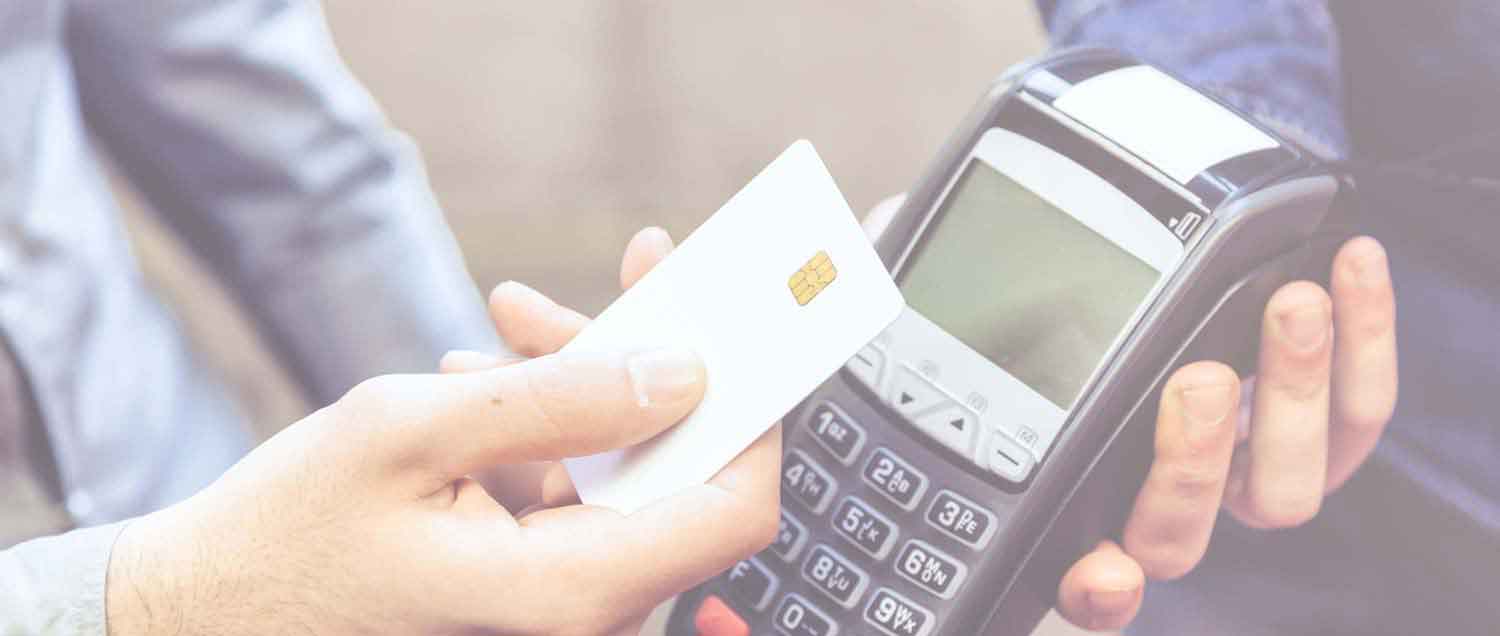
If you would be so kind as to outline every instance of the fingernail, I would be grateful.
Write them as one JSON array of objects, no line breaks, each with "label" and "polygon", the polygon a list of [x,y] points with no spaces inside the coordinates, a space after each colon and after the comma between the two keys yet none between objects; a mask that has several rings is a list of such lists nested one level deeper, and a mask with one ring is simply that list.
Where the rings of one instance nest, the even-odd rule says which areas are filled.
[{"label": "fingernail", "polygon": [[1280,333],[1285,341],[1299,351],[1311,351],[1319,348],[1325,343],[1329,329],[1329,318],[1327,308],[1321,304],[1304,307],[1279,315]]},{"label": "fingernail", "polygon": [[1183,407],[1186,421],[1186,432],[1189,444],[1195,447],[1216,436],[1221,425],[1229,414],[1233,399],[1232,386],[1219,384],[1188,387],[1181,390],[1179,394]]},{"label": "fingernail", "polygon": [[668,232],[664,228],[653,226],[647,228],[642,231],[643,239],[648,242],[657,252],[662,253],[670,252],[673,248],[673,242]]},{"label": "fingernail", "polygon": [[695,352],[682,348],[661,348],[636,353],[627,360],[627,372],[639,406],[644,407],[654,404],[666,404],[697,396],[704,378],[702,362]]},{"label": "fingernail", "polygon": [[1388,274],[1386,253],[1377,245],[1372,242],[1368,245],[1362,246],[1359,253],[1352,259],[1354,272],[1359,283],[1365,287],[1375,287],[1385,284]]}]

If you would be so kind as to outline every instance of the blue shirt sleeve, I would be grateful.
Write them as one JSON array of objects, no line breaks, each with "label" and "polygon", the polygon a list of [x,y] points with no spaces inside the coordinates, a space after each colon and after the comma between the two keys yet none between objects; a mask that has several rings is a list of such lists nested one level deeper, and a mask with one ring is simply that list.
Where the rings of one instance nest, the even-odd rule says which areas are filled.
[{"label": "blue shirt sleeve", "polygon": [[1043,19],[1055,46],[1091,45],[1117,48],[1176,74],[1244,110],[1310,150],[1328,158],[1347,155],[1349,143],[1344,123],[1343,91],[1336,29],[1325,0],[1268,0],[1249,2],[1242,0],[1038,0]]},{"label": "blue shirt sleeve", "polygon": [[318,3],[307,0],[155,0],[146,3],[82,0],[71,4],[67,35],[88,123],[135,186],[222,278],[254,318],[276,352],[318,404],[329,402],[363,378],[389,372],[432,371],[443,352],[451,348],[494,350],[500,345],[428,184],[416,147],[393,127],[339,59]]},{"label": "blue shirt sleeve", "polygon": [[0,636],[106,636],[106,578],[112,548],[126,522],[114,524],[78,530],[62,535],[40,538],[0,551]]}]

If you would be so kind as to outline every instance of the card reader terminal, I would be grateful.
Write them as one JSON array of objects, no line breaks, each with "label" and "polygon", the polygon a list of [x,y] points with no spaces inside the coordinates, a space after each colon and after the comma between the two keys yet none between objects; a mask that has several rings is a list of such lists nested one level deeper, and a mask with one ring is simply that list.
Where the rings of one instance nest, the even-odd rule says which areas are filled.
[{"label": "card reader terminal", "polygon": [[1113,52],[1092,49],[1061,52],[1007,73],[987,92],[917,184],[876,246],[904,294],[908,307],[896,321],[786,417],[780,531],[771,547],[680,598],[669,628],[673,635],[915,636],[1029,633],[1050,606],[1064,570],[1100,539],[1117,531],[1150,462],[1157,391],[1171,370],[1191,360],[1213,357],[1250,372],[1262,306],[1279,284],[1326,266],[1342,237],[1335,201],[1347,185],[1309,155],[1255,122],[1161,71]]}]

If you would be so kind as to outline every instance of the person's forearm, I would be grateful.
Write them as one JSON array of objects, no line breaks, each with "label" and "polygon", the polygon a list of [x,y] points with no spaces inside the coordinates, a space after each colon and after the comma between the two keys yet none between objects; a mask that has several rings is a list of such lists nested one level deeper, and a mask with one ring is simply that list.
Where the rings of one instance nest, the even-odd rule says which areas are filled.
[{"label": "person's forearm", "polygon": [[106,575],[112,548],[124,525],[116,524],[74,531],[63,535],[36,539],[0,552],[0,636],[34,636],[38,635],[101,636],[105,633],[105,599]]},{"label": "person's forearm", "polygon": [[499,346],[484,313],[484,306],[428,184],[416,148],[394,128],[338,58],[318,4],[269,0],[161,1],[146,12],[128,3],[86,2],[69,12],[69,50],[90,130],[106,145],[122,170],[162,216],[219,273],[257,323],[273,349],[316,405],[326,404],[360,380],[380,373],[429,371],[445,351],[456,348],[494,351]]},{"label": "person's forearm", "polygon": [[1343,121],[1342,87],[1336,30],[1324,0],[1269,0],[1258,2],[1232,0],[1043,0],[1038,3],[1054,43],[1059,46],[1092,45],[1121,49],[1176,74],[1244,110],[1292,140],[1325,157],[1340,156],[1348,152],[1348,141]]}]

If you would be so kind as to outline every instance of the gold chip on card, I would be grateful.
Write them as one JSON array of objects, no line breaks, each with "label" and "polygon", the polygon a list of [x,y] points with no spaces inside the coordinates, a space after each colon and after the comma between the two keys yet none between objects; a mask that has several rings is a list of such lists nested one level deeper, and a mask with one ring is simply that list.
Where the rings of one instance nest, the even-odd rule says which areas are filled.
[{"label": "gold chip on card", "polygon": [[788,286],[799,305],[806,305],[813,299],[837,277],[837,270],[827,253],[821,250],[788,279]]}]

